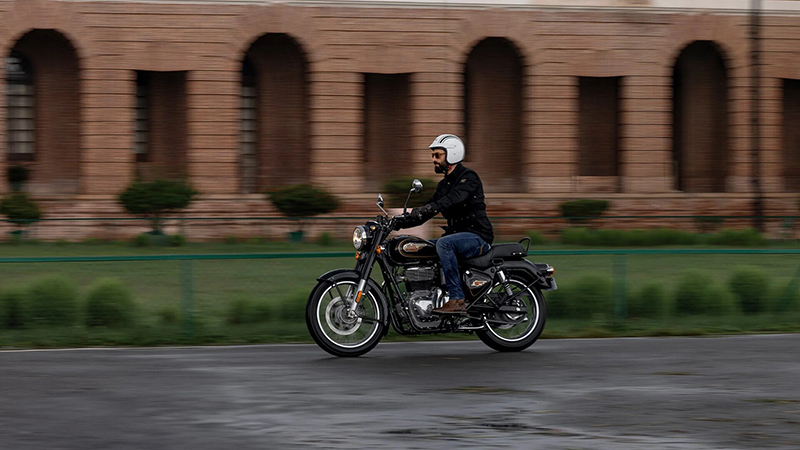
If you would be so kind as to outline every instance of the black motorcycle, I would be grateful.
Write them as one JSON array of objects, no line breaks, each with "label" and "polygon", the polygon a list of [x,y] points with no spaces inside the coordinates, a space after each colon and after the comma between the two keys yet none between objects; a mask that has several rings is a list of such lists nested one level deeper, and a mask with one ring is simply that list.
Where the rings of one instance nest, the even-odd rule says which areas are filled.
[{"label": "black motorcycle", "polygon": [[[459,261],[459,269],[466,299],[466,314],[456,315],[437,314],[431,310],[442,306],[448,299],[443,274],[434,243],[418,237],[403,235],[388,239],[399,216],[390,216],[383,208],[383,198],[379,193],[377,205],[385,214],[354,229],[353,238],[357,262],[354,269],[336,269],[323,274],[309,296],[306,311],[306,322],[311,335],[320,348],[336,356],[359,356],[371,351],[388,332],[390,323],[399,334],[408,335],[459,332],[475,333],[488,346],[498,351],[520,351],[532,345],[542,333],[545,324],[546,306],[542,291],[557,289],[551,265],[533,263],[525,259],[528,249],[521,244],[527,240],[529,248],[531,238],[525,238],[518,243],[496,244],[484,255]],[[422,191],[422,183],[415,179],[403,210],[405,214],[411,193]],[[371,277],[375,261],[379,265],[383,280],[381,284]]]}]

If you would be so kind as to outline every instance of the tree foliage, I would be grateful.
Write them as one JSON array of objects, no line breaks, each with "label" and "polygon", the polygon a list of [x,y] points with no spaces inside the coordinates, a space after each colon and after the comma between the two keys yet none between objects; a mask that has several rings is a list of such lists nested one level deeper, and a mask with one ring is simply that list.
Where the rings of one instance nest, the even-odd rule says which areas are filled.
[{"label": "tree foliage", "polygon": [[151,182],[136,181],[125,190],[118,198],[119,203],[131,214],[147,218],[151,220],[154,232],[160,232],[161,218],[166,214],[187,208],[198,193],[185,181],[156,180]]},{"label": "tree foliage", "polygon": [[297,218],[314,216],[331,212],[338,208],[339,202],[337,198],[324,190],[305,184],[297,184],[275,189],[267,192],[267,197],[275,206],[280,212],[289,217],[293,217]]},{"label": "tree foliage", "polygon": [[41,211],[37,203],[32,200],[23,192],[18,192],[4,197],[0,202],[0,213],[8,218],[8,220],[20,225],[26,225],[40,220],[42,215]]},{"label": "tree foliage", "polygon": [[562,215],[572,222],[579,223],[587,219],[601,216],[609,207],[609,202],[605,200],[587,199],[582,199],[578,200],[568,201],[560,204]]}]

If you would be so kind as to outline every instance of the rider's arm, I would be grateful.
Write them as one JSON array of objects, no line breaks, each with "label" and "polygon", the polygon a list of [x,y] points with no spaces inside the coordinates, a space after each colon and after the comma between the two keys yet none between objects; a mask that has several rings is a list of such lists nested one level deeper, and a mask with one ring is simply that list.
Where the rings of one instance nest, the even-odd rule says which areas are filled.
[{"label": "rider's arm", "polygon": [[436,215],[438,211],[433,200],[434,196],[424,206],[430,206],[430,208],[426,208],[421,215],[416,216],[412,213],[419,208],[413,208],[411,213],[403,215],[402,218],[398,219],[395,225],[396,229],[401,229],[414,227],[422,224]]}]

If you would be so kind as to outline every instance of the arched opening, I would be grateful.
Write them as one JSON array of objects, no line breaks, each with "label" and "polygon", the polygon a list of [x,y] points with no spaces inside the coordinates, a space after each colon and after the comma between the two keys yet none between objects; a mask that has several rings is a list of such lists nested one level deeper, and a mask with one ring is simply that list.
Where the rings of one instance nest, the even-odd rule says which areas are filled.
[{"label": "arched opening", "polygon": [[77,52],[69,40],[57,30],[36,29],[27,33],[17,41],[7,59],[6,89],[8,106],[7,122],[8,138],[8,164],[13,165],[25,165],[31,169],[27,188],[31,193],[50,194],[76,194],[79,189],[81,149],[80,144],[81,101],[79,66]]},{"label": "arched opening", "polygon": [[137,178],[143,180],[165,179],[176,180],[185,178],[188,172],[187,101],[187,71],[136,71],[136,132],[135,145]]},{"label": "arched opening", "polygon": [[246,53],[242,63],[242,95],[241,172],[243,177],[241,184],[243,192],[260,192],[272,187],[308,182],[310,174],[310,141],[309,110],[306,57],[300,45],[291,37],[285,34],[266,34],[253,43]]},{"label": "arched opening", "polygon": [[[384,74],[364,73],[364,171],[365,189],[379,191],[386,182],[394,178],[409,175],[412,160],[411,145],[410,74]],[[383,174],[379,178],[376,174]]]},{"label": "arched opening", "polygon": [[729,164],[728,121],[728,80],[725,62],[717,45],[710,41],[696,41],[685,48],[677,59],[673,72],[673,161],[675,188],[681,191],[693,193],[712,192],[725,192]]},{"label": "arched opening", "polygon": [[465,139],[467,163],[477,168],[487,192],[524,192],[523,135],[523,63],[518,51],[511,42],[503,38],[486,38],[474,47],[467,58],[465,70]]},{"label": "arched opening", "polygon": [[246,57],[242,65],[241,78],[240,115],[241,119],[240,152],[240,167],[241,187],[242,193],[257,193],[259,188],[258,179],[258,142],[257,133],[258,127],[257,123],[258,119],[256,72],[254,64]]},{"label": "arched opening", "polygon": [[12,164],[33,161],[35,157],[35,101],[33,68],[31,62],[21,53],[13,51],[6,62],[7,91],[7,126],[8,148],[8,163]]},{"label": "arched opening", "polygon": [[800,84],[800,80],[794,79],[783,79],[783,173],[785,190],[789,192],[800,192],[800,125]]}]

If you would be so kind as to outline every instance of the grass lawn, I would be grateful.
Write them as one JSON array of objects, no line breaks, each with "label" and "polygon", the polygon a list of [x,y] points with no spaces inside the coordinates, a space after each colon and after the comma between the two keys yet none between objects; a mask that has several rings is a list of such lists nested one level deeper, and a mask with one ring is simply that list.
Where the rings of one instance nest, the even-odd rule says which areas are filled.
[{"label": "grass lawn", "polygon": [[[129,287],[139,310],[137,326],[129,330],[87,329],[81,326],[58,329],[5,330],[0,322],[0,346],[26,347],[118,344],[133,345],[155,345],[185,343],[310,342],[303,320],[305,301],[318,276],[329,270],[342,267],[352,268],[355,262],[352,256],[291,259],[196,260],[191,262],[191,296],[196,321],[190,330],[179,319],[185,309],[182,283],[187,274],[179,261],[0,263],[1,291],[16,287],[24,288],[43,275],[60,274],[77,283],[83,301],[95,279],[106,277],[119,278]],[[612,310],[585,320],[550,318],[544,334],[545,338],[624,335],[654,335],[759,332],[800,332],[800,312],[795,304],[793,310],[780,315],[765,314],[753,316],[736,315],[721,317],[677,317],[669,315],[657,319],[616,321]],[[646,282],[659,281],[670,295],[677,280],[689,273],[705,273],[716,283],[725,284],[734,270],[741,267],[754,267],[768,273],[772,291],[779,291],[797,275],[800,265],[799,255],[628,255],[624,257],[625,281],[631,293]],[[213,243],[190,243],[181,247],[134,247],[126,243],[0,245],[0,257],[160,255],[165,254],[208,254],[296,252],[353,252],[351,244],[339,242],[327,247],[311,243],[253,242],[235,244]],[[555,268],[559,286],[567,287],[588,274],[614,275],[615,255],[533,255],[530,260],[551,263]],[[226,319],[236,302],[262,305],[271,312],[261,322],[230,325]],[[568,248],[552,244],[530,250],[558,250]]]}]

